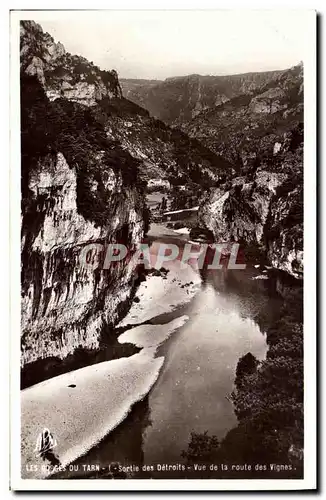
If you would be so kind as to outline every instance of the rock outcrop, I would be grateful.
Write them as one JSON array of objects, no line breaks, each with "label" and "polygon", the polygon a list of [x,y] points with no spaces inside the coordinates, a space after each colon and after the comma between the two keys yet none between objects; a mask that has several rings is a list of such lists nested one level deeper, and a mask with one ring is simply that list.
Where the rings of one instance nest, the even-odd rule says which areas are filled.
[{"label": "rock outcrop", "polygon": [[303,147],[303,137],[301,126],[285,134],[281,143],[277,143],[276,153],[271,157],[261,159],[258,167],[254,168],[247,174],[233,179],[222,184],[216,189],[212,189],[210,193],[202,203],[199,213],[200,224],[213,232],[216,241],[221,242],[237,241],[247,247],[254,248],[257,254],[274,267],[287,272],[297,278],[302,277],[303,267],[303,167],[302,163]]},{"label": "rock outcrop", "polygon": [[104,71],[81,56],[73,55],[67,52],[61,43],[55,43],[53,38],[48,33],[44,33],[41,27],[33,21],[21,21],[21,65],[25,75],[35,75],[43,86],[49,99],[53,100],[59,97],[66,98],[90,106],[95,106],[96,102],[105,97],[121,97],[122,93],[116,70]]}]

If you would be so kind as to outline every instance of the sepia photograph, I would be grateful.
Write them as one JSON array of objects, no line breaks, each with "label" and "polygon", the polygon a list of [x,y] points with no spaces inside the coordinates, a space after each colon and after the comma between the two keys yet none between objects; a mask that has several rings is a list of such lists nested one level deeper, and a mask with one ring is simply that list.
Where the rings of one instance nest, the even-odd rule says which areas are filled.
[{"label": "sepia photograph", "polygon": [[191,489],[195,479],[199,489],[313,489],[316,471],[315,373],[314,238],[316,174],[315,149],[316,12],[312,10],[231,10],[11,11],[11,172],[13,181],[11,219],[16,273],[11,293],[16,306],[12,326],[11,373],[15,380],[12,387],[12,481],[15,489],[102,489],[106,490]]}]

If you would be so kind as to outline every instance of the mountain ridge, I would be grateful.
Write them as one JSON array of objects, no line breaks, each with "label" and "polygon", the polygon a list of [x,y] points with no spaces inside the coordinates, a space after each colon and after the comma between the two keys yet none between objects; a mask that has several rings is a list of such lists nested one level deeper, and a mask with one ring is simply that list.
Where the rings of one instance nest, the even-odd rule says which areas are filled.
[{"label": "mountain ridge", "polygon": [[140,80],[138,84],[136,79],[126,79],[121,79],[122,92],[131,100],[149,110],[152,115],[171,125],[179,126],[183,123],[193,118],[202,111],[242,94],[256,89],[281,75],[289,69],[257,72],[251,72],[228,75],[203,75],[197,74],[169,77],[162,81],[157,82]]}]

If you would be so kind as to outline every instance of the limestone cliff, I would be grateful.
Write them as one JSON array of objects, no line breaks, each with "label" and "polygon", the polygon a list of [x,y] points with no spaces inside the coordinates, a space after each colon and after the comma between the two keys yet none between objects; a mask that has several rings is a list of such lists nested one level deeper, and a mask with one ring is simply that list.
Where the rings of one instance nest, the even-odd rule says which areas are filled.
[{"label": "limestone cliff", "polygon": [[[84,81],[85,72],[80,73],[77,81],[72,79],[76,66],[69,66],[69,73],[59,76],[56,69],[62,68],[61,58],[68,66],[68,56],[61,45],[57,44],[34,23],[25,21],[22,25],[21,90],[21,148],[22,200],[21,279],[22,291],[21,314],[21,362],[23,366],[41,359],[53,357],[65,358],[79,348],[93,349],[98,347],[103,332],[118,321],[132,293],[138,274],[133,266],[121,263],[107,269],[89,270],[80,259],[82,248],[93,243],[105,245],[114,242],[124,243],[132,250],[141,239],[145,228],[143,184],[138,180],[138,162],[115,141],[109,140],[102,124],[97,121],[94,112],[98,95],[118,98],[119,86],[114,74],[108,83],[95,69],[94,82]],[[94,251],[91,257],[103,262],[104,252]],[[49,79],[49,72],[57,74],[53,80]],[[57,98],[52,100],[55,91]]]},{"label": "limestone cliff", "polygon": [[297,278],[302,277],[303,267],[303,137],[302,126],[298,127],[284,134],[282,142],[275,144],[273,157],[260,158],[259,165],[241,177],[237,177],[220,185],[217,189],[212,189],[209,195],[203,200],[199,213],[200,223],[212,231],[218,242],[238,241],[248,248],[255,249],[255,253],[268,262],[274,267],[284,271]]}]

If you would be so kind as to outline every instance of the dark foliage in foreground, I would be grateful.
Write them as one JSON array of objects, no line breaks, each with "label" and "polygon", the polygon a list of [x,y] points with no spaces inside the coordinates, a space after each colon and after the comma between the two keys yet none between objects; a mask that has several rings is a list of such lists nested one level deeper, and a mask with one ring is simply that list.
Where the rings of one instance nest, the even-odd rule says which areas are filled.
[{"label": "dark foliage in foreground", "polygon": [[[222,441],[218,442],[216,437],[205,434],[192,433],[188,449],[182,453],[188,463],[223,464],[228,465],[228,471],[219,469],[219,473],[207,471],[203,475],[207,477],[265,477],[290,478],[302,477],[303,459],[303,375],[302,292],[301,288],[287,294],[278,322],[266,332],[269,350],[265,361],[259,363],[250,353],[240,359],[238,364],[234,391],[231,395],[238,420],[238,426],[230,431]],[[244,465],[251,465],[251,470],[243,472],[232,469],[233,464]],[[271,464],[286,466],[280,471],[271,470]]]}]

